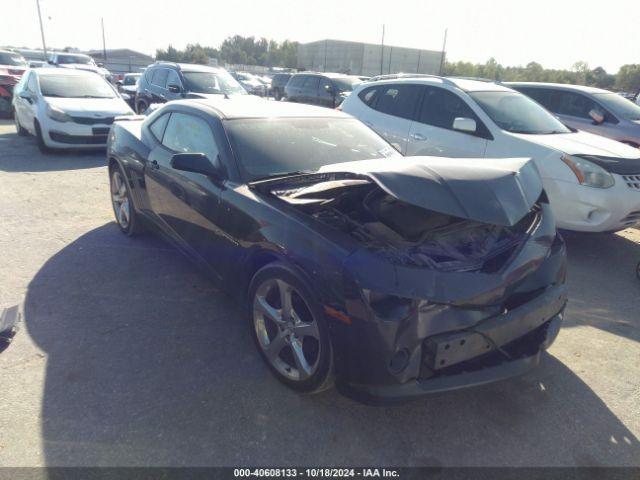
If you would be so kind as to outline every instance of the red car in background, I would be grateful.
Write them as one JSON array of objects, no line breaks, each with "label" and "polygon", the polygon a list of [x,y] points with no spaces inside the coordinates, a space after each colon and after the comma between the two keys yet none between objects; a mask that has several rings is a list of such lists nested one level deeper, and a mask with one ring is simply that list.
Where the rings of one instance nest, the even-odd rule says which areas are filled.
[{"label": "red car in background", "polygon": [[14,87],[19,81],[22,75],[28,67],[26,60],[19,54],[12,51],[0,50],[0,117],[11,117],[12,110],[11,103]]}]

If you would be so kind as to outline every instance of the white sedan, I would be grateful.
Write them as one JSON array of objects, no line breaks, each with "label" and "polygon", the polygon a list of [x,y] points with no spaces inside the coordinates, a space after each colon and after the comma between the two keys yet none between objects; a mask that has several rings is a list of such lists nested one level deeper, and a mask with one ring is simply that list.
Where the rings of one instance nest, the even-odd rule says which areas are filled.
[{"label": "white sedan", "polygon": [[78,70],[38,68],[26,72],[14,90],[13,99],[14,117],[19,136],[30,134],[36,137],[40,150],[46,153],[56,148],[93,148],[105,146],[110,127],[115,116],[134,115],[133,111],[110,83],[96,73]]}]

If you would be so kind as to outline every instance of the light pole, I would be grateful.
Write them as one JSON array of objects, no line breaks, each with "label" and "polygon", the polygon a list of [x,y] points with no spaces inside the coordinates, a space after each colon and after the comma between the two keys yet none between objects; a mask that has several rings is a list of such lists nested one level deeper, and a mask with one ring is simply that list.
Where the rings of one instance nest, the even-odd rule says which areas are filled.
[{"label": "light pole", "polygon": [[444,67],[446,50],[446,46],[447,38],[448,28],[446,28],[444,34],[443,46],[441,56],[440,68],[439,75],[442,76]]},{"label": "light pole", "polygon": [[384,46],[385,26],[383,23],[382,30],[381,50],[380,67],[380,73],[382,76],[383,72],[383,60]]},{"label": "light pole", "polygon": [[105,19],[101,18],[102,35],[103,45],[103,62],[106,63],[107,61],[106,44],[105,39],[104,20]]},{"label": "light pole", "polygon": [[42,41],[44,57],[44,60],[47,61],[48,57],[43,26],[43,24],[40,6],[39,0],[36,0],[37,9],[38,13],[40,28]]}]

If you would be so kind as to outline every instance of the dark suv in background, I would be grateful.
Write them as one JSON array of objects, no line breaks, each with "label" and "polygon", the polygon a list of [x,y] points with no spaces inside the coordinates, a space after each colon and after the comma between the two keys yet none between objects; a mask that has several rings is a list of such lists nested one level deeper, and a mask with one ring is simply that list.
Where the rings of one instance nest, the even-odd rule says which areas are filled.
[{"label": "dark suv in background", "polygon": [[308,72],[293,75],[289,80],[285,87],[285,96],[288,101],[334,108],[340,105],[345,98],[350,94],[354,87],[363,82],[357,77],[344,74],[330,73],[316,73]]},{"label": "dark suv in background", "polygon": [[281,100],[285,95],[285,87],[290,78],[291,78],[292,74],[288,73],[280,73],[273,76],[272,80],[270,94],[277,100]]},{"label": "dark suv in background", "polygon": [[135,99],[135,110],[139,113],[143,113],[152,103],[160,103],[185,98],[206,98],[212,95],[247,95],[246,91],[225,69],[193,64],[182,64],[167,62],[156,62],[148,67],[138,81]]}]

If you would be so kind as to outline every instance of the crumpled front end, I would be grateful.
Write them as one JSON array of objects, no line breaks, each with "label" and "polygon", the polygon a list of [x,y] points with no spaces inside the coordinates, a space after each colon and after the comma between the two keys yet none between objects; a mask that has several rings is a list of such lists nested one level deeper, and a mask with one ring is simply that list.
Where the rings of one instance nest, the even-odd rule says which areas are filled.
[{"label": "crumpled front end", "polygon": [[370,252],[361,249],[350,256],[345,266],[345,290],[348,294],[344,306],[350,324],[335,322],[332,336],[339,356],[339,386],[344,393],[364,401],[393,400],[487,383],[520,374],[537,365],[542,351],[549,347],[558,334],[567,298],[565,283],[566,269],[565,241],[557,234],[548,202],[539,202],[529,227],[514,247],[469,270],[425,268],[382,261]]},{"label": "crumpled front end", "polygon": [[484,383],[520,373],[538,363],[540,352],[549,346],[557,335],[567,297],[565,288],[566,256],[564,242],[557,233],[553,216],[534,164],[522,160],[478,166],[455,160],[405,158],[400,165],[366,161],[332,166],[319,174],[292,179],[270,181],[257,186],[302,213],[320,234],[342,245],[348,253],[343,261],[342,282],[332,282],[325,309],[329,318],[338,385],[344,392],[362,400],[403,398]]}]

